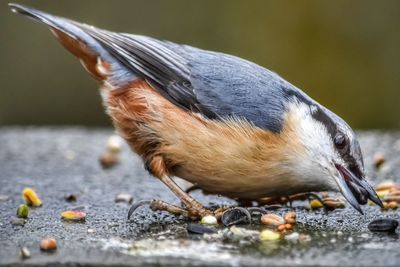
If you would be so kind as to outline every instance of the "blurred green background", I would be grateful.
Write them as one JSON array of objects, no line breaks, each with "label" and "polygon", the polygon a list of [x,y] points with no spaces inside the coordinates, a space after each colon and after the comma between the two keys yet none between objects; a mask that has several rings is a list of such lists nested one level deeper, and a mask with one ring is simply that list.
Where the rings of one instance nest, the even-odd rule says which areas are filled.
[{"label": "blurred green background", "polygon": [[[18,1],[18,3],[30,5],[49,12],[108,29],[147,35],[204,48],[233,54],[248,59],[277,72],[290,82],[298,86],[315,99],[341,116],[356,128],[400,128],[400,1],[345,1],[322,1],[318,0],[300,1],[279,0],[275,1],[220,1],[216,0],[198,1],[175,0],[107,1],[47,1]],[[109,119],[104,115],[96,84],[86,73],[77,60],[62,48],[45,27],[10,12],[6,1],[0,0],[0,125],[51,124],[75,124],[95,126],[109,125]]]}]

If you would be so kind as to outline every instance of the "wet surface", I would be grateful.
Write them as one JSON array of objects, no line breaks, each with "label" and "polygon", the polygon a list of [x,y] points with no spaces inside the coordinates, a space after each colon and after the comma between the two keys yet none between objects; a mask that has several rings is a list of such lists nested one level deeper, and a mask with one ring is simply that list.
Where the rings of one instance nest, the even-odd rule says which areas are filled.
[{"label": "wet surface", "polygon": [[[354,265],[397,266],[400,260],[399,230],[392,234],[368,232],[368,223],[374,219],[385,217],[399,219],[399,212],[395,210],[381,212],[377,206],[364,206],[365,215],[360,215],[349,207],[327,212],[322,210],[310,211],[304,208],[304,202],[297,202],[293,205],[299,219],[294,231],[301,236],[289,235],[278,241],[261,242],[257,238],[259,230],[263,229],[261,225],[241,226],[233,232],[221,225],[213,227],[218,233],[203,236],[187,233],[185,220],[160,212],[154,213],[144,207],[139,209],[130,221],[126,222],[128,203],[114,203],[117,193],[131,193],[134,200],[158,198],[178,204],[176,198],[158,181],[147,174],[138,158],[124,145],[121,154],[121,163],[114,168],[103,170],[97,160],[105,148],[106,142],[112,131],[107,129],[89,130],[78,128],[0,128],[0,265],[18,265],[55,264],[91,266],[136,265],[187,265],[200,266],[204,264],[227,266],[283,266],[287,265],[310,266],[343,266]],[[366,168],[373,184],[386,180],[400,181],[400,133],[364,132],[359,134],[365,157]],[[12,224],[18,205],[23,203],[21,192],[26,187],[34,187],[44,203],[42,207],[31,209],[29,218],[23,226]],[[60,212],[75,208],[83,209],[87,213],[86,222],[65,222],[60,219]],[[58,250],[52,253],[40,252],[39,247],[40,239],[53,236],[58,242]],[[198,191],[192,193],[206,204],[233,204],[233,201],[215,196],[204,196]],[[378,172],[373,165],[373,154],[378,151],[385,153],[386,161]],[[19,256],[19,249],[24,245],[31,251],[31,258],[22,261]],[[66,202],[65,196],[72,193],[77,196],[77,202]],[[281,214],[291,209],[284,207],[273,212]]]}]

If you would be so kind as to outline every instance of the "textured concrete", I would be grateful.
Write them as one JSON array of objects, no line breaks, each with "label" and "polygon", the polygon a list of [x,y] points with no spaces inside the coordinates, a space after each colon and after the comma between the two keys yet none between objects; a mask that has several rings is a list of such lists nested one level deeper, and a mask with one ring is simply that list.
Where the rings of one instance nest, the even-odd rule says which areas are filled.
[{"label": "textured concrete", "polygon": [[[377,217],[389,217],[399,219],[399,211],[382,212],[376,207],[366,206],[364,216],[358,214],[351,208],[329,212],[321,211],[307,211],[302,203],[295,203],[299,221],[296,231],[311,236],[311,241],[295,242],[285,240],[265,243],[249,238],[227,237],[223,234],[205,237],[189,235],[186,231],[184,220],[164,213],[154,213],[145,208],[141,209],[130,222],[125,221],[129,205],[114,203],[115,194],[122,192],[131,193],[136,200],[157,198],[177,203],[175,197],[158,181],[145,172],[139,159],[124,146],[121,155],[121,164],[109,170],[103,170],[98,163],[98,157],[104,151],[107,138],[113,131],[109,129],[56,128],[12,128],[2,127],[0,131],[0,264],[7,266],[51,265],[80,266],[148,265],[152,266],[167,265],[174,266],[178,265],[265,266],[277,265],[322,266],[365,266],[369,265],[398,266],[400,259],[400,246],[398,234],[372,234],[367,229],[368,222]],[[366,167],[373,183],[388,179],[400,181],[400,133],[362,132],[360,138],[365,157]],[[43,207],[33,209],[25,226],[17,226],[9,223],[14,217],[18,205],[23,202],[21,194],[24,187],[34,187],[44,202]],[[60,212],[80,205],[89,213],[85,223],[68,223],[60,220]],[[59,249],[53,253],[40,252],[38,242],[46,236],[56,237]],[[372,156],[377,150],[385,153],[387,161],[378,172],[373,168]],[[204,196],[199,192],[195,194],[204,203],[231,203],[227,199],[214,196]],[[33,256],[23,261],[18,255],[20,246],[27,246]],[[64,196],[69,193],[77,193],[78,201],[74,203],[65,202]],[[259,230],[262,226],[254,225],[248,228]],[[276,212],[281,213],[289,208],[282,208]],[[227,231],[220,226],[222,234]]]}]

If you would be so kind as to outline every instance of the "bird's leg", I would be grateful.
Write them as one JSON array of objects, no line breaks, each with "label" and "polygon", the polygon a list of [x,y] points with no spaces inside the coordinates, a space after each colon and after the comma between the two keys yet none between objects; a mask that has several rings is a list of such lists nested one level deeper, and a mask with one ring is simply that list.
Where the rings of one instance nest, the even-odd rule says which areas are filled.
[{"label": "bird's leg", "polygon": [[[179,187],[171,178],[168,174],[167,168],[165,164],[164,160],[162,156],[154,156],[151,160],[147,161],[145,165],[147,170],[154,176],[160,179],[180,200],[183,204],[184,208],[179,207],[159,200],[147,201],[147,202],[152,210],[164,210],[177,215],[182,215],[186,217],[195,218],[200,218],[204,216],[210,214],[214,214],[210,210],[206,209],[202,204],[192,197],[186,192]],[[131,211],[137,208],[133,206],[130,210],[130,214],[134,211]]]},{"label": "bird's leg", "polygon": [[193,218],[194,217],[202,217],[206,215],[214,213],[205,208],[202,204],[188,194],[177,185],[168,175],[165,175],[159,178],[178,198],[179,198],[184,205],[186,209],[188,212],[189,217]]}]

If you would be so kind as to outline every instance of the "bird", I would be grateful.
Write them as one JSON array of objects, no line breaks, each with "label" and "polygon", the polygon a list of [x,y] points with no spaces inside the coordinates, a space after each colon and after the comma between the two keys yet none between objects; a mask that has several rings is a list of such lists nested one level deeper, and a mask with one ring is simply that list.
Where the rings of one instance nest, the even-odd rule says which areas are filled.
[{"label": "bird", "polygon": [[[20,4],[9,4],[12,11],[26,16],[46,25],[62,45],[77,57],[88,73],[98,81],[104,107],[118,133],[141,158],[147,171],[164,184],[179,198],[183,206],[173,205],[161,200],[153,200],[149,202],[153,210],[162,210],[196,219],[215,213],[219,209],[212,211],[186,192],[174,181],[174,177],[179,177],[210,193],[243,200],[255,200],[261,198],[311,192],[339,191],[353,208],[362,213],[361,205],[367,204],[368,199],[380,206],[382,202],[366,178],[361,148],[353,130],[344,120],[274,72],[247,60],[220,52],[215,52],[140,35],[114,32],[53,15]],[[129,211],[130,216],[138,205],[134,205]]]}]

